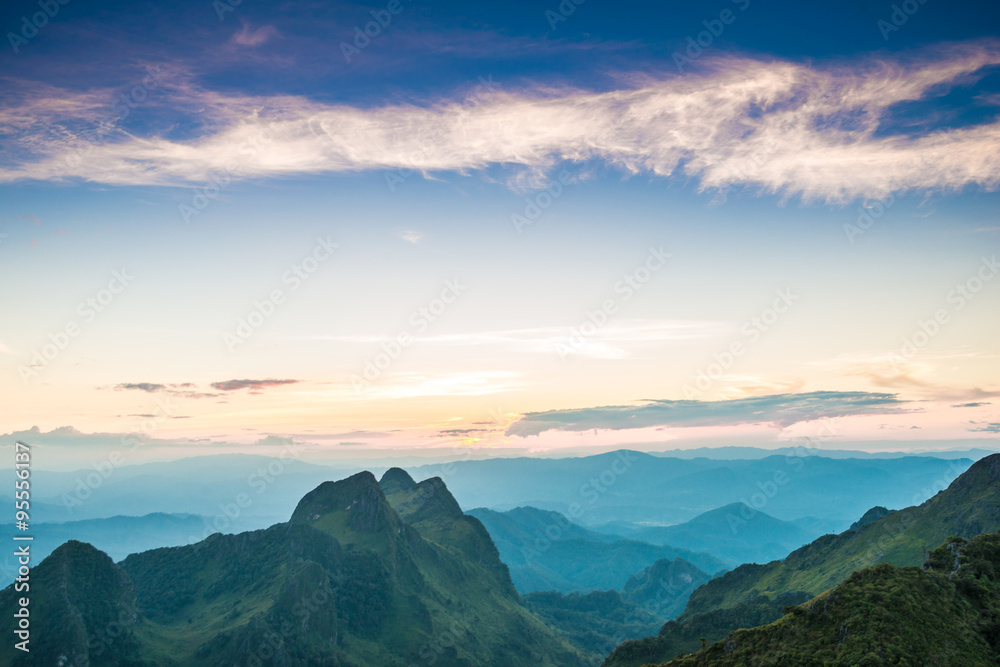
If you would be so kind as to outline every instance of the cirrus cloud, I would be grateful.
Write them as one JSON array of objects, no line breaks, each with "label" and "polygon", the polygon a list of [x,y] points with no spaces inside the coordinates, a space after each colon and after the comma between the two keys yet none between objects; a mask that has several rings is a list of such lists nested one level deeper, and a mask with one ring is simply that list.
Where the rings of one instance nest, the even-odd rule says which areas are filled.
[{"label": "cirrus cloud", "polygon": [[87,146],[86,160],[76,159],[65,132],[52,134],[50,126],[64,127],[94,111],[94,93],[48,89],[0,108],[0,123],[9,118],[11,153],[0,168],[0,182],[24,179],[49,180],[78,179],[113,185],[202,185],[214,174],[256,178],[403,168],[424,172],[484,170],[499,165],[514,170],[511,183],[532,183],[560,163],[597,161],[629,173],[667,177],[678,174],[697,178],[703,190],[746,184],[761,191],[835,202],[910,190],[956,190],[972,184],[991,189],[1000,184],[1000,122],[995,118],[973,125],[903,134],[887,132],[884,123],[894,105],[919,101],[965,83],[1000,61],[1000,47],[993,41],[929,49],[923,56],[892,59],[880,56],[826,66],[725,56],[700,74],[632,77],[628,86],[608,91],[540,87],[516,91],[494,91],[473,101],[443,98],[430,105],[397,104],[371,108],[323,103],[297,96],[251,97],[209,91],[187,82],[181,85],[162,84],[164,105],[199,110],[202,134],[177,140],[159,134],[109,133],[107,142]]}]

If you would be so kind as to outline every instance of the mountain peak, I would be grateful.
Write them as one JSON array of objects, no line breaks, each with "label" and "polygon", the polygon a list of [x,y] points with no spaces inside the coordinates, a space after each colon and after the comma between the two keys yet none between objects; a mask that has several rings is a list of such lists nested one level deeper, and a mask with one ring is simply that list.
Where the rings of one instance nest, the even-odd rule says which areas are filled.
[{"label": "mountain peak", "polygon": [[324,482],[303,497],[292,514],[290,522],[307,522],[343,541],[352,541],[350,533],[395,533],[402,532],[402,522],[390,505],[372,472],[364,471],[342,480]]},{"label": "mountain peak", "polygon": [[395,492],[412,490],[417,484],[410,475],[404,470],[398,467],[394,467],[387,470],[383,475],[379,483],[384,493],[388,496]]},{"label": "mountain peak", "polygon": [[877,506],[870,509],[857,521],[850,526],[849,530],[857,530],[862,527],[893,513],[893,510],[890,510],[883,506]]}]

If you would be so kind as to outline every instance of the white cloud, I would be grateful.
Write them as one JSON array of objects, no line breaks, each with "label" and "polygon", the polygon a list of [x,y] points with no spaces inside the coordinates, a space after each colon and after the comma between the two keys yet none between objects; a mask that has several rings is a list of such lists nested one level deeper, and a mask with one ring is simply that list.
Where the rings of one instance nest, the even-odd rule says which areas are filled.
[{"label": "white cloud", "polygon": [[420,232],[411,230],[407,230],[400,233],[399,236],[402,239],[410,243],[415,244],[419,243],[422,239],[424,235]]},{"label": "white cloud", "polygon": [[994,189],[1000,182],[1000,121],[906,137],[877,133],[888,109],[896,103],[921,99],[949,84],[966,83],[969,75],[1000,61],[1000,49],[992,43],[939,48],[922,59],[895,62],[873,59],[819,68],[796,63],[729,57],[717,60],[709,74],[646,79],[626,88],[604,92],[544,89],[493,93],[469,104],[458,98],[423,107],[404,104],[365,108],[320,103],[292,96],[260,98],[228,96],[191,86],[163,86],[164,98],[176,108],[197,109],[206,129],[201,136],[184,140],[118,133],[111,142],[89,147],[85,160],[73,160],[66,136],[46,129],[68,119],[96,117],[94,94],[45,89],[0,110],[17,155],[0,168],[0,181],[75,178],[116,185],[202,185],[214,173],[231,172],[242,178],[385,169],[415,169],[424,172],[478,170],[501,164],[513,170],[512,181],[548,171],[561,162],[597,160],[627,172],[666,176],[679,173],[698,177],[703,189],[746,183],[763,191],[835,202],[905,190],[954,190],[972,184]]}]

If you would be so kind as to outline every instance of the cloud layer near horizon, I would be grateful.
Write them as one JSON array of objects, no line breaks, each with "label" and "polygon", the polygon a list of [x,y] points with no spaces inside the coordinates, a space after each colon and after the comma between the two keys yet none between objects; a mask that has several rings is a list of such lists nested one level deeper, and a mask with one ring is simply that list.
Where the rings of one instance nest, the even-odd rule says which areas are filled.
[{"label": "cloud layer near horizon", "polygon": [[611,406],[527,413],[506,430],[508,436],[532,436],[549,430],[582,431],[597,429],[615,430],[664,426],[686,427],[767,424],[786,427],[799,422],[838,417],[883,414],[900,414],[908,412],[907,401],[898,399],[894,394],[855,392],[818,391],[798,394],[783,394],[717,401],[677,400],[652,400],[629,406]]},{"label": "cloud layer near horizon", "polygon": [[[513,91],[491,86],[463,99],[446,99],[425,107],[403,104],[366,108],[322,103],[296,96],[266,97],[231,96],[197,87],[182,75],[164,75],[155,99],[174,110],[197,109],[204,124],[196,136],[169,139],[166,132],[123,132],[100,91],[73,92],[49,87],[26,87],[20,99],[0,108],[0,121],[13,147],[0,168],[0,181],[81,179],[111,185],[204,185],[213,179],[254,178],[368,170],[469,171],[501,166],[512,169],[511,184],[537,188],[560,163],[593,161],[634,174],[695,176],[703,189],[746,184],[765,192],[836,202],[909,190],[955,190],[973,184],[992,189],[1000,183],[1000,121],[995,119],[975,125],[906,135],[886,133],[883,123],[892,105],[920,100],[969,81],[969,76],[1000,62],[1000,48],[994,42],[940,48],[904,62],[873,58],[823,67],[731,57],[719,58],[703,73],[665,78],[635,77],[629,87],[605,92],[542,88]],[[107,127],[99,142],[81,141],[83,128]]]}]

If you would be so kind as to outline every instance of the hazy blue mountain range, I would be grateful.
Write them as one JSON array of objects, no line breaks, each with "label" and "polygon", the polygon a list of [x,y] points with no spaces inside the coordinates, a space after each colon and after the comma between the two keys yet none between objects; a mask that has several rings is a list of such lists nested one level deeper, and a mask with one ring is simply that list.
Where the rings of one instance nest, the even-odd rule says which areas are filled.
[{"label": "hazy blue mountain range", "polygon": [[490,533],[503,561],[510,567],[511,577],[519,592],[554,591],[563,592],[622,589],[630,577],[662,559],[682,558],[704,572],[716,573],[733,565],[708,554],[596,533],[574,524],[561,514],[530,507],[521,507],[503,513],[481,508],[470,510],[469,514],[479,519]]},{"label": "hazy blue mountain range", "polygon": [[[121,560],[130,554],[165,546],[177,546],[194,543],[203,539],[206,523],[203,517],[192,515],[155,513],[139,517],[119,516],[62,523],[38,523],[31,526],[33,561],[38,562],[67,541],[74,540],[86,542],[107,554],[114,560]],[[16,576],[16,559],[12,553],[5,553],[0,562],[0,585],[7,586]],[[13,524],[0,525],[0,536],[10,543],[12,535],[18,533]]]},{"label": "hazy blue mountain range", "polygon": [[615,521],[667,525],[681,523],[730,503],[743,502],[786,522],[801,517],[844,521],[846,526],[876,504],[896,509],[921,502],[951,482],[973,462],[968,459],[947,460],[930,457],[906,457],[886,459],[831,459],[818,456],[774,456],[753,460],[676,459],[624,451],[595,456],[554,460],[523,458],[456,462],[443,471],[438,465],[409,469],[415,479],[442,474],[464,508],[482,507],[503,510],[525,505],[561,512],[585,527]]},{"label": "hazy blue mountain range", "polygon": [[742,503],[733,503],[704,513],[685,523],[669,526],[644,528],[633,533],[633,539],[659,544],[664,544],[707,553],[734,564],[755,562],[760,563],[782,558],[795,549],[820,536],[791,522],[782,521]]}]

